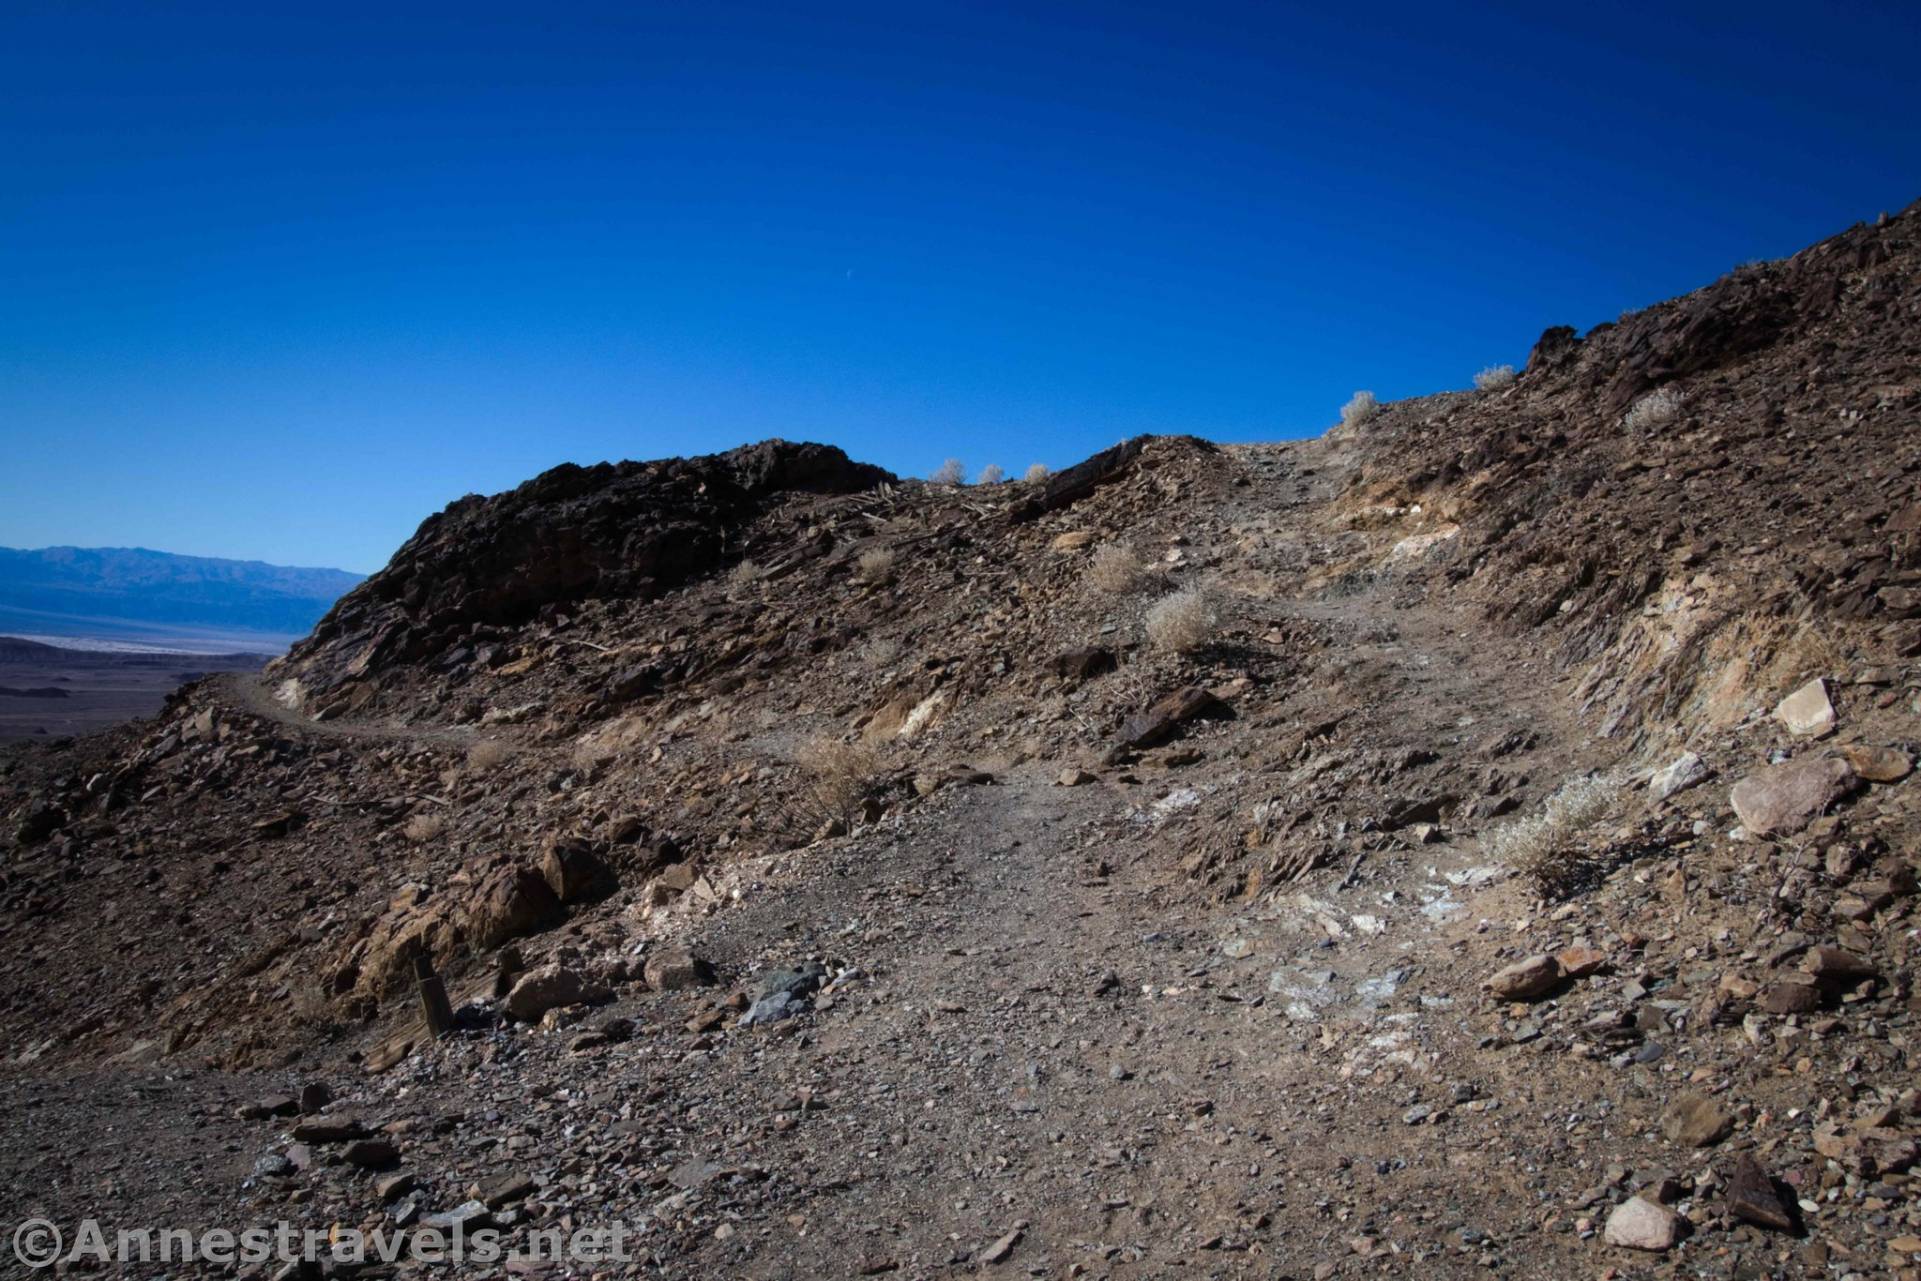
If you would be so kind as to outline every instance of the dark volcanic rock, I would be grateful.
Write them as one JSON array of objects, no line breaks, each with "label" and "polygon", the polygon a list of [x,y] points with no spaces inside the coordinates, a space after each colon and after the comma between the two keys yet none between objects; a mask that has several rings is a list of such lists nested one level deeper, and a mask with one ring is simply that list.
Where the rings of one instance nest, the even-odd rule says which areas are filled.
[{"label": "dark volcanic rock", "polygon": [[1197,717],[1225,710],[1225,704],[1210,692],[1197,686],[1188,686],[1164,696],[1146,709],[1128,718],[1120,728],[1118,736],[1122,745],[1128,748],[1140,748],[1153,745],[1172,735],[1180,726]]},{"label": "dark volcanic rock", "polygon": [[1043,483],[1039,493],[1016,504],[1009,509],[1008,518],[1018,524],[1081,501],[1100,487],[1123,477],[1135,466],[1150,444],[1156,440],[1173,441],[1211,453],[1215,452],[1214,445],[1193,437],[1156,437],[1143,435],[1124,441],[1050,477]]},{"label": "dark volcanic rock", "polygon": [[689,459],[559,466],[501,495],[464,497],[426,521],[384,568],[346,596],[290,654],[285,667],[314,688],[327,688],[344,678],[450,650],[472,627],[520,623],[550,605],[594,597],[651,597],[726,566],[730,559],[729,537],[779,495],[795,492],[840,494],[869,489],[894,478],[881,468],[853,462],[836,447],[771,440],[719,454]]}]

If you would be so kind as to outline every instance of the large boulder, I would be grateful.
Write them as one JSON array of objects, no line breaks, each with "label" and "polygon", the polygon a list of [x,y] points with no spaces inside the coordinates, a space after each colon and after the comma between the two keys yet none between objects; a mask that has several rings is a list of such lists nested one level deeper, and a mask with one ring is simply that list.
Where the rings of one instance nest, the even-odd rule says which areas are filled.
[{"label": "large boulder", "polygon": [[499,868],[482,879],[471,897],[459,923],[475,950],[488,951],[507,941],[536,932],[557,923],[561,917],[560,900],[545,879],[525,864]]},{"label": "large boulder", "polygon": [[390,902],[386,911],[349,947],[336,966],[330,984],[336,994],[358,993],[378,997],[403,989],[411,982],[413,957],[425,954],[438,970],[456,965],[474,954],[555,925],[565,914],[553,890],[539,872],[523,865],[509,865],[493,869],[469,886],[455,885],[436,891],[420,885],[408,886]]},{"label": "large boulder", "polygon": [[1854,791],[1861,783],[1852,766],[1842,756],[1820,755],[1771,766],[1748,775],[1735,784],[1729,798],[1738,817],[1749,831],[1760,836],[1792,835],[1800,831],[1837,801]]},{"label": "large boulder", "polygon": [[579,837],[557,837],[550,840],[543,855],[542,874],[560,903],[569,904],[598,901],[612,895],[618,887],[618,879],[596,843]]},{"label": "large boulder", "polygon": [[519,978],[502,1002],[502,1011],[508,1018],[523,1022],[536,1022],[550,1009],[579,1004],[598,1004],[611,998],[611,992],[605,985],[587,977],[578,970],[556,963],[550,963],[527,972]]}]

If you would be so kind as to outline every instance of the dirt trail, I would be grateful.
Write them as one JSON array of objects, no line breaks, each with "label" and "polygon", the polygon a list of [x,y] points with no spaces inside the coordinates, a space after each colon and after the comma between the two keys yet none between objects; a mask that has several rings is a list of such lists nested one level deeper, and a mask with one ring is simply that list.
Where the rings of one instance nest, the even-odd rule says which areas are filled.
[{"label": "dirt trail", "polygon": [[[947,793],[892,841],[843,853],[795,885],[770,886],[718,920],[709,941],[725,960],[746,963],[780,950],[854,955],[877,975],[873,992],[823,1016],[817,1038],[764,1100],[771,1109],[800,1076],[849,1103],[831,1142],[813,1148],[856,1155],[809,1170],[809,1182],[850,1190],[796,1199],[808,1233],[752,1251],[710,1250],[707,1265],[757,1277],[845,1274],[851,1259],[912,1272],[969,1262],[1013,1233],[1012,1260],[1032,1275],[1064,1275],[1071,1266],[1114,1277],[1304,1275],[1390,1225],[1331,1204],[1330,1189],[1371,1194],[1432,1220],[1430,1267],[1485,1266],[1506,1236],[1533,1226],[1485,1212],[1480,1188],[1458,1178],[1453,1148],[1499,1141],[1499,1122],[1461,1010],[1460,976],[1429,960],[1496,872],[1477,863],[1475,846],[1384,844],[1348,877],[1326,868],[1270,901],[1212,913],[1168,909],[1163,858],[1107,868],[1116,831],[1155,830],[1147,849],[1189,841],[1180,782],[1060,788],[1037,762],[984,786]],[[1551,746],[1567,722],[1551,689],[1525,681],[1522,657],[1468,642],[1442,610],[1398,608],[1385,588],[1322,602],[1273,601],[1273,618],[1312,618],[1354,635],[1348,662],[1391,696],[1403,740],[1446,744],[1527,730]],[[1273,512],[1290,495],[1259,486],[1240,515]],[[1421,1107],[1453,1121],[1444,1142],[1423,1142]],[[782,1169],[780,1149],[754,1145],[750,1156]]]},{"label": "dirt trail", "polygon": [[467,745],[484,736],[471,726],[412,725],[386,721],[357,721],[317,720],[287,706],[275,695],[276,680],[244,672],[222,675],[208,684],[217,703],[308,735],[367,741],[386,741]]}]

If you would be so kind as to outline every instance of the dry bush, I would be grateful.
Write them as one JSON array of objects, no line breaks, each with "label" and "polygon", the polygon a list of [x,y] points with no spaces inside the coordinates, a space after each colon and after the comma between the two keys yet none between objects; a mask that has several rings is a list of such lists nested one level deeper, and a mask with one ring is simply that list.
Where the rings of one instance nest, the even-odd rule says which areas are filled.
[{"label": "dry bush", "polygon": [[1355,393],[1343,406],[1340,412],[1340,420],[1343,427],[1352,428],[1358,427],[1372,417],[1378,409],[1378,401],[1371,391],[1362,390]]},{"label": "dry bush", "polygon": [[446,824],[442,816],[430,813],[417,813],[409,818],[403,826],[402,831],[407,840],[417,844],[426,843],[437,839],[443,834]]},{"label": "dry bush", "polygon": [[466,767],[474,773],[485,773],[493,771],[506,762],[512,754],[510,746],[501,740],[485,739],[473,742],[466,755]]},{"label": "dry bush", "polygon": [[732,567],[727,576],[728,585],[737,588],[748,588],[758,583],[765,578],[767,571],[762,565],[750,559],[744,559]]},{"label": "dry bush", "polygon": [[1605,774],[1569,781],[1548,799],[1539,813],[1510,822],[1486,839],[1483,848],[1492,861],[1508,866],[1530,879],[1541,894],[1553,897],[1567,893],[1590,876],[1596,864],[1580,839],[1605,818],[1622,792],[1621,782]]},{"label": "dry bush", "polygon": [[1145,617],[1145,629],[1148,641],[1155,649],[1175,653],[1190,653],[1203,648],[1214,639],[1219,629],[1218,612],[1209,594],[1201,588],[1188,588],[1164,597],[1149,608]]},{"label": "dry bush", "polygon": [[929,481],[935,485],[956,486],[964,483],[965,471],[962,462],[956,458],[949,458],[929,476]]},{"label": "dry bush", "polygon": [[1485,368],[1474,376],[1474,385],[1478,390],[1487,391],[1501,390],[1513,385],[1517,376],[1513,366],[1508,363]]},{"label": "dry bush", "polygon": [[326,1040],[334,1040],[347,1030],[341,1020],[341,1012],[336,1008],[323,987],[316,983],[292,988],[288,994],[288,1014],[295,1026],[311,1037]]},{"label": "dry bush", "polygon": [[835,818],[851,822],[854,812],[881,771],[881,758],[873,748],[862,743],[821,736],[810,740],[800,746],[794,758],[802,773],[802,793],[799,806],[800,812],[812,827]]},{"label": "dry bush", "polygon": [[1684,402],[1683,394],[1670,387],[1664,387],[1642,395],[1627,411],[1623,419],[1623,426],[1630,430],[1644,430],[1666,425],[1678,418]]},{"label": "dry bush", "polygon": [[885,583],[892,579],[897,561],[896,552],[890,548],[876,547],[861,552],[856,562],[859,575],[863,580],[873,583]]},{"label": "dry bush", "polygon": [[990,464],[982,469],[977,478],[976,485],[994,485],[1002,483],[1006,478],[1006,474],[1003,468],[996,464]]},{"label": "dry bush", "polygon": [[1023,479],[1029,483],[1037,483],[1045,480],[1052,474],[1050,469],[1043,463],[1036,462],[1029,465],[1024,474]]},{"label": "dry bush", "polygon": [[1123,543],[1110,543],[1097,547],[1090,560],[1086,577],[1100,591],[1115,594],[1124,594],[1139,589],[1145,577],[1145,568],[1132,547]]}]

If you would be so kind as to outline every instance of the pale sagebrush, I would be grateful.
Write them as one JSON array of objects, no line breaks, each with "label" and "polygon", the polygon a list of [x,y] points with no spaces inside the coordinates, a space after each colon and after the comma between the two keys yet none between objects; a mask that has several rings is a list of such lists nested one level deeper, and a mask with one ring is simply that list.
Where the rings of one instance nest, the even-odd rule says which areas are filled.
[{"label": "pale sagebrush", "polygon": [[1023,479],[1029,483],[1037,483],[1046,480],[1051,474],[1051,470],[1043,463],[1036,462],[1029,465],[1024,474]]},{"label": "pale sagebrush", "polygon": [[1646,430],[1667,425],[1678,417],[1684,403],[1684,395],[1670,387],[1664,387],[1648,393],[1635,401],[1623,418],[1623,425],[1630,430]]},{"label": "pale sagebrush", "polygon": [[1186,654],[1202,649],[1214,639],[1219,629],[1219,614],[1210,594],[1202,588],[1188,588],[1164,597],[1148,609],[1144,623],[1147,639],[1154,648],[1168,652]]},{"label": "pale sagebrush", "polygon": [[949,458],[930,474],[929,479],[930,483],[946,486],[958,486],[964,482],[965,472],[964,466],[958,458]]},{"label": "pale sagebrush", "polygon": [[864,580],[873,583],[885,583],[892,580],[898,557],[892,548],[878,547],[865,550],[857,557],[857,566],[860,577]]},{"label": "pale sagebrush", "polygon": [[1085,578],[1098,589],[1109,594],[1126,594],[1140,587],[1145,577],[1145,570],[1138,556],[1129,544],[1111,543],[1097,547],[1090,560]]},{"label": "pale sagebrush", "polygon": [[1528,877],[1543,894],[1562,894],[1582,881],[1595,865],[1580,840],[1604,819],[1617,802],[1622,790],[1620,781],[1606,774],[1576,779],[1564,785],[1547,800],[1539,812],[1510,822],[1489,836],[1483,846],[1491,861],[1507,866]]},{"label": "pale sagebrush", "polygon": [[1340,412],[1340,420],[1343,427],[1356,428],[1372,417],[1378,409],[1378,401],[1371,391],[1362,390],[1355,393],[1343,406]]},{"label": "pale sagebrush", "polygon": [[1003,468],[996,464],[990,464],[982,469],[977,478],[976,485],[996,485],[1002,483],[1006,478],[1006,474]]},{"label": "pale sagebrush", "polygon": [[1501,364],[1483,369],[1474,376],[1474,385],[1478,390],[1487,391],[1501,390],[1511,386],[1515,383],[1517,376],[1513,366],[1509,364]]},{"label": "pale sagebrush", "polygon": [[809,822],[816,825],[831,819],[849,820],[881,770],[881,759],[876,751],[865,744],[822,736],[807,741],[798,748],[794,759],[802,774],[801,812]]}]

